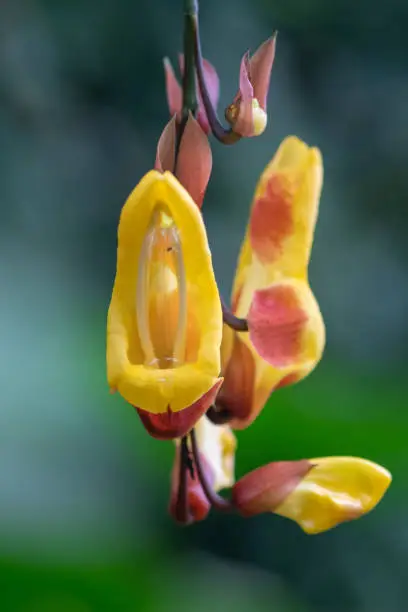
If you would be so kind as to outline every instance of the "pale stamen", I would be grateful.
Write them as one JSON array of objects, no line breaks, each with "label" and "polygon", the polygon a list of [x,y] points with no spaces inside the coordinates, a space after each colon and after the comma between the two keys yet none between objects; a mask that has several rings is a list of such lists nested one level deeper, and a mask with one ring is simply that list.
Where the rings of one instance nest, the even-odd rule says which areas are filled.
[{"label": "pale stamen", "polygon": [[181,241],[178,230],[165,205],[155,208],[140,252],[136,298],[136,312],[139,335],[144,357],[145,365],[161,368],[175,367],[184,362],[187,313],[187,287]]}]

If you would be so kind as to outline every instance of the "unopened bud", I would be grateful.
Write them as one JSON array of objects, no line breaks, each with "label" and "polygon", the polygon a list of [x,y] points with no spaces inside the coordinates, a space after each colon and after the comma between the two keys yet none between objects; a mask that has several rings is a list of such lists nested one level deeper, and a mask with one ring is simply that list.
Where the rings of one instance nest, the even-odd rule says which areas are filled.
[{"label": "unopened bud", "polygon": [[201,207],[212,169],[212,158],[211,149],[207,138],[196,119],[190,113],[179,145],[176,165],[176,115],[169,121],[159,139],[156,156],[155,168],[163,172],[167,170],[172,172],[189,193],[198,206]]},{"label": "unopened bud", "polygon": [[251,58],[247,51],[241,61],[239,80],[239,89],[232,103],[225,111],[225,116],[236,134],[245,137],[257,136],[263,133],[267,124],[267,116],[266,111],[267,97],[272,67],[275,55],[276,33],[271,38],[263,43]]}]

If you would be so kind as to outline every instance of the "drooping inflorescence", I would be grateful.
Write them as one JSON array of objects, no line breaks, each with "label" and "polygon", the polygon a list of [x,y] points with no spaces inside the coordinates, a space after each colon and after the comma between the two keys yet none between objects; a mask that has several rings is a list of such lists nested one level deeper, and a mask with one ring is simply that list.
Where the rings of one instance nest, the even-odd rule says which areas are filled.
[{"label": "drooping inflorescence", "polygon": [[[308,283],[308,268],[323,179],[323,164],[320,152],[292,135],[284,140],[263,172],[255,189],[229,306],[219,295],[201,208],[212,169],[211,134],[222,144],[236,144],[241,138],[261,135],[267,124],[267,98],[276,45],[275,33],[252,55],[245,53],[240,64],[238,92],[224,113],[230,127],[224,127],[217,115],[219,80],[215,68],[201,56],[197,1],[185,0],[184,52],[178,60],[183,84],[179,84],[169,60],[164,61],[167,98],[171,117],[158,142],[154,167],[141,179],[122,209],[118,232],[117,271],[108,315],[107,336],[107,365],[109,386],[135,408],[147,432],[157,439],[175,441],[175,459],[171,477],[170,513],[178,523],[186,524],[204,519],[212,507],[225,512],[237,512],[246,517],[269,511],[295,520],[308,533],[317,533],[367,513],[380,501],[392,479],[388,471],[375,463],[354,457],[331,457],[269,463],[247,474],[235,483],[234,468],[236,440],[232,430],[247,428],[261,412],[273,391],[301,380],[313,370],[321,358],[325,342],[325,329],[320,309]],[[230,489],[229,497],[219,496],[220,489]]]}]

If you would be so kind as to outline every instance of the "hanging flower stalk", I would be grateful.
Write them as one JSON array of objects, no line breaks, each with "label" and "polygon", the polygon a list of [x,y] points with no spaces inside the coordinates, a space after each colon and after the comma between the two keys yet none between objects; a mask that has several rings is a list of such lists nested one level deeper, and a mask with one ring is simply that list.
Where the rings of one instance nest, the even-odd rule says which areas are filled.
[{"label": "hanging flower stalk", "polygon": [[[323,179],[323,164],[320,152],[294,137],[286,137],[262,174],[253,197],[248,226],[240,254],[230,306],[219,297],[201,208],[212,169],[212,158],[208,135],[227,145],[263,133],[267,123],[267,97],[276,44],[276,34],[262,44],[254,54],[244,53],[239,72],[239,90],[225,112],[229,127],[223,127],[216,112],[220,84],[215,68],[202,57],[196,0],[184,0],[184,54],[180,56],[181,86],[169,61],[165,60],[166,91],[171,117],[158,142],[154,167],[143,177],[129,197],[121,213],[118,232],[117,270],[108,316],[107,339],[107,365],[109,386],[135,408],[146,430],[157,439],[175,441],[175,458],[171,475],[170,514],[181,525],[205,519],[211,508],[247,517],[268,511],[294,520],[308,533],[318,533],[367,513],[380,501],[392,479],[388,471],[375,463],[355,457],[329,457],[270,463],[250,472],[235,483],[234,468],[236,441],[232,429],[245,429],[259,415],[273,391],[301,380],[313,370],[324,352],[325,330],[321,313],[308,281],[308,268]],[[229,497],[220,496],[221,489],[230,489]]]}]

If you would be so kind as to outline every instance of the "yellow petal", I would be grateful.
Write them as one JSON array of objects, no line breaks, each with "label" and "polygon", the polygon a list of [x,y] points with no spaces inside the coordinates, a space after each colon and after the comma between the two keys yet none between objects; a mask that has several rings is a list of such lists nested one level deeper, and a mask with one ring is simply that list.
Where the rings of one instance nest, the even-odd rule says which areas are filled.
[{"label": "yellow petal", "polygon": [[[205,229],[200,212],[191,197],[170,172],[162,173],[152,170],[142,179],[128,199],[122,211],[118,233],[117,271],[108,316],[107,343],[107,357],[108,379],[110,387],[118,390],[129,403],[152,413],[162,413],[169,409],[176,412],[193,404],[215,384],[220,370],[220,346],[222,330],[222,313]],[[150,367],[146,362],[146,342],[142,342],[147,330],[139,328],[136,304],[140,258],[146,234],[154,212],[159,206],[165,206],[177,229],[182,251],[187,301],[186,342],[184,360],[170,368]],[[149,307],[150,319],[156,327],[151,335],[152,342],[161,342],[156,326],[163,326],[166,320],[158,315],[164,311],[161,300],[153,300]],[[169,313],[172,309],[171,298],[174,289],[171,272],[159,276],[158,285],[169,294],[163,297],[169,300]],[[163,346],[171,341],[167,335]],[[154,284],[151,289],[154,298]]]},{"label": "yellow petal", "polygon": [[240,253],[232,301],[236,306],[236,316],[245,316],[248,312],[254,290],[264,288],[284,278],[292,278],[307,279],[307,270],[316,222],[323,175],[322,157],[318,149],[311,148],[295,137],[289,137],[283,141],[276,154],[261,176],[254,195],[247,233]]},{"label": "yellow petal", "polygon": [[296,521],[306,533],[315,534],[329,529],[344,521],[348,521],[358,518],[371,510],[379,503],[391,481],[391,474],[384,468],[367,460],[351,457],[328,457],[308,460],[315,465],[300,483],[273,512]]}]

